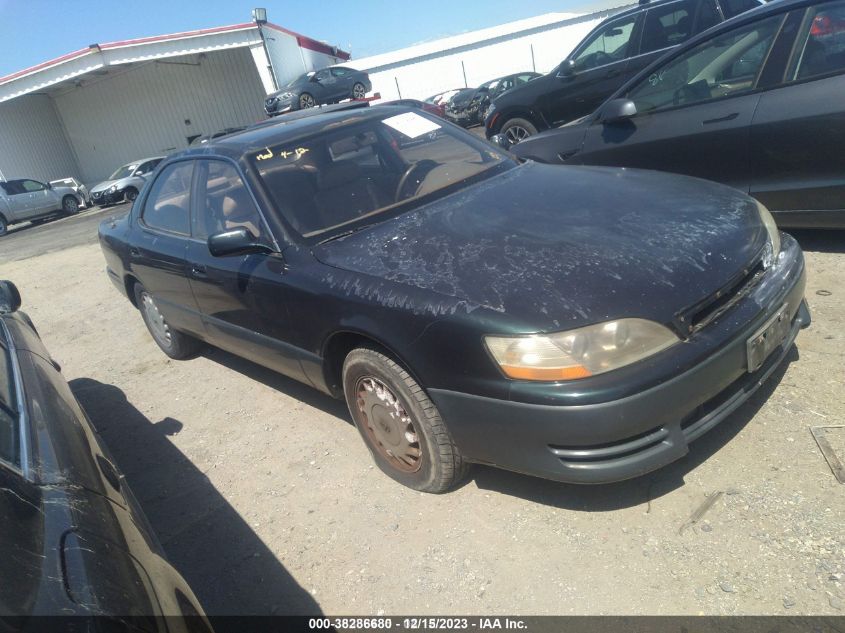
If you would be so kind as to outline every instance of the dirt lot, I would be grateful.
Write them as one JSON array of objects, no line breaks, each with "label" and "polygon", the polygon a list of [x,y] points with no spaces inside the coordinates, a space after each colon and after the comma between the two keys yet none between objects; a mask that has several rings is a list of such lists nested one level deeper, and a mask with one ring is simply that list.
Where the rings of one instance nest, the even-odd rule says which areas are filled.
[{"label": "dirt lot", "polygon": [[[12,278],[20,287],[27,310],[122,467],[172,559],[194,588],[209,613],[446,614],[845,614],[845,486],[836,483],[808,428],[844,423],[845,233],[800,233],[809,266],[808,296],[814,319],[812,328],[801,333],[790,362],[739,412],[695,444],[689,456],[672,466],[635,481],[598,487],[567,486],[481,467],[461,489],[443,496],[422,495],[400,487],[375,469],[342,404],[310,389],[214,349],[189,362],[170,361],[155,347],[135,309],[118,295],[105,276],[99,246],[89,243],[13,262],[25,232],[0,240],[0,278]],[[715,502],[697,523],[684,525],[714,494]],[[38,228],[46,240],[62,223]]]}]

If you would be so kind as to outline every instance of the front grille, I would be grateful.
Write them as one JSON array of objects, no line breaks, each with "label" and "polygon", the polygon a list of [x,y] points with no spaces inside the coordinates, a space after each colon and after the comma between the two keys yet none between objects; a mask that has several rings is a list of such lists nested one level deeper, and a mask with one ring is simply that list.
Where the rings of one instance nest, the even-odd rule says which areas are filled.
[{"label": "front grille", "polygon": [[749,294],[765,272],[761,258],[755,264],[744,269],[727,284],[708,297],[678,314],[675,319],[678,330],[686,337],[690,336],[700,330],[732,308],[736,303]]}]

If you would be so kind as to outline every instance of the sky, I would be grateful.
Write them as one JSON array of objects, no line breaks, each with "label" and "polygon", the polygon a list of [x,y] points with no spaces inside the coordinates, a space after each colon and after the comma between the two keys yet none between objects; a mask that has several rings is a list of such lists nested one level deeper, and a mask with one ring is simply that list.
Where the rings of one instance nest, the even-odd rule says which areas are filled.
[{"label": "sky", "polygon": [[0,0],[0,77],[92,44],[252,21],[250,12],[255,6],[266,7],[269,21],[351,52],[357,58],[390,51],[422,42],[551,12],[566,12],[586,3],[582,0],[529,0],[523,3],[506,0],[123,0]]}]

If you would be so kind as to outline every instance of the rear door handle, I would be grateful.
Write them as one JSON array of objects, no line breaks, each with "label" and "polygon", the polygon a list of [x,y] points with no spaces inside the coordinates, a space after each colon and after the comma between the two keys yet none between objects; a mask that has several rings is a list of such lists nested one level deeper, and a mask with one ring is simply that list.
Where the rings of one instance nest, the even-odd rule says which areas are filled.
[{"label": "rear door handle", "polygon": [[724,116],[716,118],[702,121],[703,125],[730,121],[736,119],[739,115],[738,111]]},{"label": "rear door handle", "polygon": [[207,271],[206,267],[198,264],[191,264],[191,268],[190,271],[193,276],[199,278],[203,278],[207,277]]}]

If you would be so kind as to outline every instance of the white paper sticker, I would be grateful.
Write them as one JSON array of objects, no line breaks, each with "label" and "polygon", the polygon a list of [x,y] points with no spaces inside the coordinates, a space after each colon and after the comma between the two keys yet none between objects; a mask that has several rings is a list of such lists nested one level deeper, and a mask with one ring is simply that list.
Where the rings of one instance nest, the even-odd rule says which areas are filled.
[{"label": "white paper sticker", "polygon": [[383,123],[391,127],[406,136],[413,139],[441,128],[440,125],[432,121],[413,112],[407,112],[383,120]]}]

